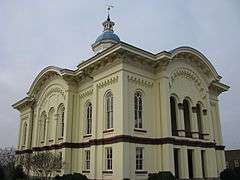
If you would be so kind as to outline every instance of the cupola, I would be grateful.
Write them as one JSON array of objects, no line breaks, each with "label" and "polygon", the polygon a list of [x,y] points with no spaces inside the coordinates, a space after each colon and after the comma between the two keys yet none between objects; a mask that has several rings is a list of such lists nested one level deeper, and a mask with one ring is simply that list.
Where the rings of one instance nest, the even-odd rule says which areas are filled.
[{"label": "cupola", "polygon": [[95,53],[99,53],[113,45],[118,43],[120,42],[120,38],[114,33],[113,26],[116,24],[112,21],[111,21],[109,13],[108,12],[107,20],[102,23],[104,29],[101,35],[98,36],[96,40],[92,45],[92,49]]}]

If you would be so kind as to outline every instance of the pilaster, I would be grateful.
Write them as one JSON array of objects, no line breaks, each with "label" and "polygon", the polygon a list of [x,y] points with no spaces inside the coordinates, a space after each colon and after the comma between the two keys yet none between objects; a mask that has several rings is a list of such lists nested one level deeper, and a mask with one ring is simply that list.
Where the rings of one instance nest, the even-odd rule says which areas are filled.
[{"label": "pilaster", "polygon": [[20,117],[19,127],[18,140],[18,150],[20,150],[22,145],[22,121]]},{"label": "pilaster", "polygon": [[76,110],[75,109],[76,94],[77,96],[76,87],[70,83],[68,88],[67,90],[66,97],[66,101],[64,117],[64,134],[63,141],[66,142],[72,142],[73,132],[74,134],[74,128],[72,128],[73,124],[74,116]]},{"label": "pilaster", "polygon": [[162,137],[170,137],[171,135],[171,127],[170,114],[169,91],[169,78],[167,76],[163,76],[159,79],[159,83],[160,99],[160,119],[161,125]]},{"label": "pilaster", "polygon": [[33,132],[33,124],[34,112],[32,108],[30,108],[28,123],[27,132],[27,149],[31,148],[32,147],[32,143],[33,137],[32,138]]}]

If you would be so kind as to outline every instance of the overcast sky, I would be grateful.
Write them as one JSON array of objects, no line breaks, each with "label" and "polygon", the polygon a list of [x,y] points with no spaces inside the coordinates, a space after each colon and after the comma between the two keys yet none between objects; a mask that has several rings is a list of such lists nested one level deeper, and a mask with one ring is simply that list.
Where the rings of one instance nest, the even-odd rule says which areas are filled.
[{"label": "overcast sky", "polygon": [[109,2],[115,6],[111,13],[112,20],[116,22],[115,31],[123,41],[151,52],[155,53],[165,50],[170,50],[180,46],[190,46],[197,49],[205,55],[215,67],[219,74],[223,76],[222,82],[232,86],[230,90],[220,96],[220,110],[224,143],[228,149],[240,148],[240,110],[239,106],[240,98],[240,82],[239,78],[240,62],[239,56],[240,50],[240,0],[117,0],[113,1],[101,0],[43,0],[39,1],[27,0],[0,0],[0,147],[16,145],[17,139],[19,120],[19,113],[12,109],[11,105],[25,96],[31,84],[36,76],[45,66],[52,65],[74,69],[79,62],[92,56],[91,45],[102,31],[101,23],[106,19],[106,6]]}]

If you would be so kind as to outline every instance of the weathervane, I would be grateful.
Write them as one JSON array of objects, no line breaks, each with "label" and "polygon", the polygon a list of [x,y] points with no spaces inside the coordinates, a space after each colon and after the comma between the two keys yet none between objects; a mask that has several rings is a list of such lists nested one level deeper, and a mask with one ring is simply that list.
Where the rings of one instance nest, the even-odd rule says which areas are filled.
[{"label": "weathervane", "polygon": [[107,12],[109,18],[110,16],[110,10],[115,6],[111,5],[107,5]]}]

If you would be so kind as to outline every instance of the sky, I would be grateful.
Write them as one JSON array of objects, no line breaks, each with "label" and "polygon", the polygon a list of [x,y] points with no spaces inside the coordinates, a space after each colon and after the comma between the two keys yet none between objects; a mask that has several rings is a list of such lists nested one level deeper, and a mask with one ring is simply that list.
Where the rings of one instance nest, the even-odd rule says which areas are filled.
[{"label": "sky", "polygon": [[214,66],[219,74],[223,77],[221,81],[231,87],[229,91],[220,95],[220,111],[221,121],[224,143],[227,149],[233,149],[240,148],[240,135],[239,131],[240,123],[240,82],[239,78],[240,62],[239,56],[240,48],[240,0],[234,0],[131,0],[50,0],[33,1],[31,0],[0,0],[0,147],[12,146],[16,146],[19,122],[19,113],[11,107],[12,104],[25,97],[34,79],[43,68],[50,65],[73,69],[83,60],[90,58],[93,54],[91,49],[91,45],[102,31],[102,27],[101,23],[106,19],[106,5],[109,4],[115,5],[111,12],[111,19],[116,22],[115,31],[121,40],[128,43],[151,52],[156,53],[166,50],[170,50],[180,46],[190,46],[202,52],[210,61]]}]

